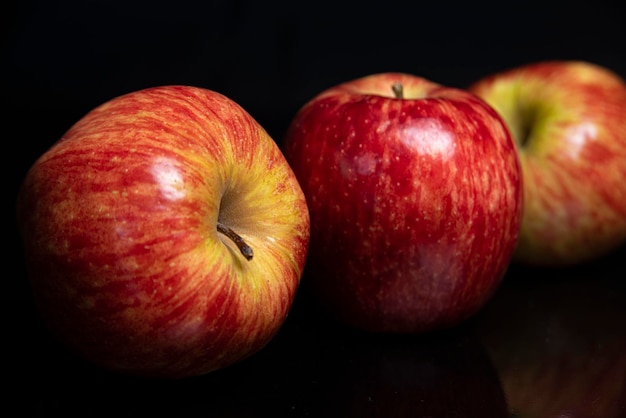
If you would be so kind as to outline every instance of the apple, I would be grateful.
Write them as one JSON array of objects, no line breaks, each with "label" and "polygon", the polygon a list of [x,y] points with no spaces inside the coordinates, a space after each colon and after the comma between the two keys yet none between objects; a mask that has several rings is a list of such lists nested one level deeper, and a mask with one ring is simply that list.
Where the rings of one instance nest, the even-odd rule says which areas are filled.
[{"label": "apple", "polygon": [[311,239],[303,285],[329,316],[353,327],[379,333],[418,333],[456,325],[480,309],[498,286],[509,265],[519,232],[522,206],[522,176],[515,144],[501,118],[483,100],[463,90],[446,87],[414,75],[403,73],[378,73],[352,80],[327,89],[311,99],[294,116],[282,144],[283,150],[299,181],[308,202],[311,220]]},{"label": "apple", "polygon": [[33,164],[22,183],[17,202],[18,221],[33,295],[43,318],[59,341],[94,364],[117,372],[140,376],[173,379],[201,375],[234,363],[256,353],[272,339],[287,316],[300,281],[308,248],[309,220],[305,198],[294,175],[277,144],[253,118],[234,101],[216,92],[191,86],[161,86],[132,92],[108,101],[87,114]]},{"label": "apple", "polygon": [[626,241],[626,126],[626,83],[616,73],[592,63],[576,61],[547,61],[529,64],[490,75],[470,86],[469,90],[483,98],[498,111],[509,127],[518,146],[524,179],[524,210],[519,242],[514,258],[516,262],[538,266],[563,266],[585,263],[604,256]]}]

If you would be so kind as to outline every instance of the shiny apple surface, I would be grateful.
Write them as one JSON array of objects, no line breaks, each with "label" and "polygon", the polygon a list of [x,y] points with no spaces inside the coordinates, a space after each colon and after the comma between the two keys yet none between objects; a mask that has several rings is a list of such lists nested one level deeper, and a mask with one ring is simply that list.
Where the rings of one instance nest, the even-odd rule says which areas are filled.
[{"label": "shiny apple surface", "polygon": [[[521,172],[514,143],[502,121],[493,110],[477,97],[461,90],[445,87],[410,74],[384,73],[349,81],[320,93],[301,108],[292,121],[284,141],[284,151],[305,193],[311,214],[311,244],[306,268],[310,273],[303,285],[311,288],[325,308],[340,321],[374,332],[421,332],[455,325],[477,311],[495,290],[507,267],[517,240],[521,215]],[[393,90],[402,85],[402,96]]]}]

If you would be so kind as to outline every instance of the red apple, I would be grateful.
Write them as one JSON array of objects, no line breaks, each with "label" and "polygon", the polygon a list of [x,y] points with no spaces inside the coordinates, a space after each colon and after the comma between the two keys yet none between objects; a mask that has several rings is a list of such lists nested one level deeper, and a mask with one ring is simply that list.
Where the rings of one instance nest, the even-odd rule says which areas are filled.
[{"label": "red apple", "polygon": [[605,68],[586,62],[555,61],[534,63],[489,76],[471,85],[470,90],[483,98],[499,112],[508,125],[518,145],[524,178],[524,211],[519,244],[513,259],[521,263],[540,266],[561,266],[578,264],[596,259],[609,253],[626,240],[626,84],[618,75]]},{"label": "red apple", "polygon": [[266,345],[279,329],[287,316],[300,280],[308,246],[309,220],[304,195],[278,146],[247,112],[229,98],[208,90],[185,86],[164,86],[137,91],[114,99],[92,110],[36,161],[25,177],[18,199],[18,216],[33,294],[45,321],[64,344],[97,365],[120,372],[150,377],[177,378],[204,374],[246,358]]},{"label": "red apple", "polygon": [[515,145],[502,120],[484,101],[465,91],[445,87],[410,74],[382,73],[361,78],[330,88],[310,100],[295,116],[285,137],[284,151],[305,193],[311,217],[311,245],[303,284],[309,282],[312,293],[330,315],[344,323],[373,332],[420,332],[456,325],[477,311],[497,287],[507,268],[517,240],[521,216],[521,173]]}]

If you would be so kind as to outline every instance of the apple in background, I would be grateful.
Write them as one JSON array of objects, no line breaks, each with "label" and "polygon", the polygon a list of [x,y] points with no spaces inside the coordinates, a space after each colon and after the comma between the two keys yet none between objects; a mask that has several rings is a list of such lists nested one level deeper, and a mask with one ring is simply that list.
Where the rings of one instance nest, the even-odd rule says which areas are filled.
[{"label": "apple in background", "polygon": [[524,212],[518,248],[514,256],[514,261],[539,266],[559,266],[579,264],[604,256],[626,240],[626,84],[618,75],[605,68],[590,63],[570,61],[550,61],[530,64],[489,76],[475,83],[468,90],[480,96],[499,112],[508,125],[518,145],[524,178]]},{"label": "apple in background", "polygon": [[114,99],[94,109],[72,127],[63,138],[37,160],[26,175],[18,196],[18,218],[31,285],[42,317],[60,341],[91,362],[114,371],[147,377],[180,378],[204,374],[246,358],[265,346],[278,331],[286,317],[298,287],[308,247],[309,219],[305,199],[294,175],[279,148],[260,125],[235,102],[215,92],[190,86],[163,86],[133,92]]},{"label": "apple in background", "polygon": [[506,271],[516,244],[521,220],[522,196],[521,172],[515,145],[506,127],[495,111],[479,98],[465,91],[445,87],[410,74],[382,73],[356,79],[328,89],[310,100],[295,116],[284,138],[283,149],[307,198],[311,219],[311,243],[303,284],[329,315],[348,325],[373,332],[407,333],[422,332],[456,325],[480,309],[498,285]]}]

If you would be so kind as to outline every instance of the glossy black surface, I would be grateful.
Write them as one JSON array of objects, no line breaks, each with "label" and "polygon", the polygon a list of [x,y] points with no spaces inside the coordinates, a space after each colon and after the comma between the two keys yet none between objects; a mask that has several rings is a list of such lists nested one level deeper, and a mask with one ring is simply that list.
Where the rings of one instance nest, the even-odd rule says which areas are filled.
[{"label": "glossy black surface", "polygon": [[200,414],[211,416],[380,417],[403,416],[466,417],[578,417],[622,418],[626,412],[626,286],[625,249],[604,260],[580,268],[555,271],[548,275],[541,271],[512,266],[500,288],[485,308],[473,318],[455,329],[417,336],[396,336],[368,335],[344,328],[319,315],[314,304],[303,295],[299,295],[290,317],[277,337],[262,351],[237,365],[197,378],[180,381],[149,381],[112,374],[93,367],[65,351],[45,330],[29,305],[13,312],[10,339],[4,343],[12,352],[8,366],[18,373],[11,376],[11,388],[30,400],[20,403],[21,410],[33,416],[73,416],[87,413],[91,416],[130,416],[166,413],[170,416],[189,416]]},{"label": "glossy black surface", "polygon": [[586,417],[619,418],[626,417],[626,248],[592,264],[566,269],[531,269],[513,265],[491,302],[473,318],[453,330],[410,337],[370,336],[346,329],[320,316],[305,293],[299,294],[286,325],[263,351],[235,366],[198,378],[181,381],[146,381],[115,375],[90,366],[61,348],[43,326],[31,299],[14,218],[15,193],[27,169],[65,130],[93,107],[117,95],[152,85],[182,83],[212,88],[237,100],[279,141],[296,110],[321,89],[357,76],[388,70],[411,72],[448,85],[462,87],[486,74],[520,64],[545,59],[583,59],[602,64],[626,77],[626,53],[622,44],[626,30],[618,3],[595,2],[585,8],[526,2],[516,7],[508,3],[388,2],[375,3],[318,1],[309,5],[296,2],[179,2],[78,1],[50,2],[29,0],[2,5],[2,78],[6,193],[3,313],[4,406],[16,416],[206,416],[229,417],[279,416],[296,417]]}]

